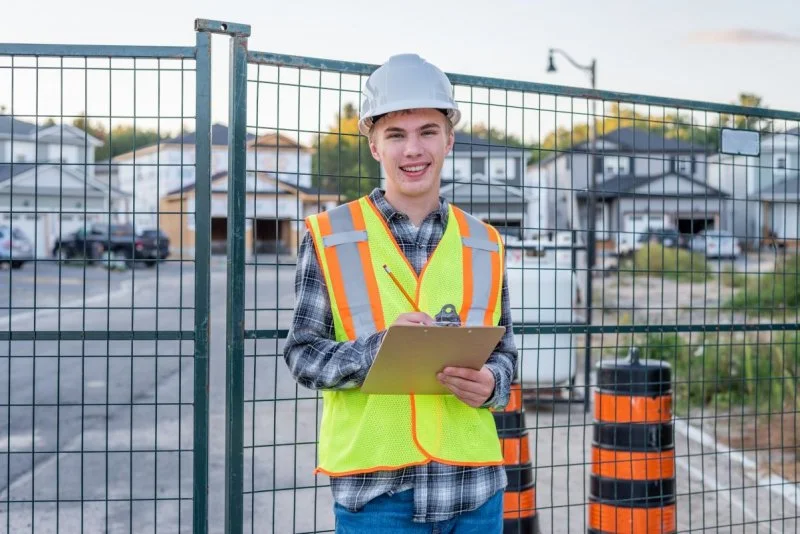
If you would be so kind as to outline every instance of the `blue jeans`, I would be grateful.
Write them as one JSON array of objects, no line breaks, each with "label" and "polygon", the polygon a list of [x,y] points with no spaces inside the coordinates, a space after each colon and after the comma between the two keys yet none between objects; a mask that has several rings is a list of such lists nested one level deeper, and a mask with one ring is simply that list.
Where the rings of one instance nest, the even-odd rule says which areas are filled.
[{"label": "blue jeans", "polygon": [[448,520],[431,523],[416,523],[412,521],[414,505],[413,498],[413,490],[408,490],[390,496],[385,494],[370,501],[358,512],[351,512],[338,504],[334,505],[337,534],[503,534],[503,491],[499,491],[478,509],[460,514]]}]

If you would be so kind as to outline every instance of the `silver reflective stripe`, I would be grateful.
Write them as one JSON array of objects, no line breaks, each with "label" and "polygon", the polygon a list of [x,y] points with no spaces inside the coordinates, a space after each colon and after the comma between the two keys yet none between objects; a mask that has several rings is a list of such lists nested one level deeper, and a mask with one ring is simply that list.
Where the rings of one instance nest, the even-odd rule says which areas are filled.
[{"label": "silver reflective stripe", "polygon": [[366,273],[364,273],[357,241],[347,239],[347,237],[362,232],[355,230],[349,207],[346,203],[329,211],[332,233],[329,237],[343,236],[337,244],[335,249],[339,262],[343,284],[347,301],[357,337],[373,333],[377,330],[374,320],[366,282]]},{"label": "silver reflective stripe", "polygon": [[367,241],[367,231],[360,231],[354,230],[352,231],[332,234],[323,238],[324,247],[338,246],[347,243],[354,243]]},{"label": "silver reflective stripe", "polygon": [[[466,213],[470,236],[463,238],[463,244],[469,247],[463,253],[472,255],[472,280],[473,292],[471,306],[467,314],[466,325],[482,325],[492,290],[492,251],[498,251],[497,244],[491,241],[488,227],[475,217]],[[493,247],[485,246],[489,242]]]},{"label": "silver reflective stripe", "polygon": [[470,236],[468,237],[462,237],[462,244],[468,247],[475,248],[492,252],[499,252],[499,247],[498,243],[492,241],[487,239],[478,238]]}]

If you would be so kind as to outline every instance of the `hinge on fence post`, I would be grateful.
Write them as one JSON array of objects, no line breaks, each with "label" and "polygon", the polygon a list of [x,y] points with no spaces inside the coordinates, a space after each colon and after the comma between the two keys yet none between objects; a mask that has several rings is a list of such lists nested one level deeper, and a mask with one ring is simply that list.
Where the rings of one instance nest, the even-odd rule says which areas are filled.
[{"label": "hinge on fence post", "polygon": [[205,32],[235,36],[240,36],[249,37],[251,33],[251,26],[246,24],[233,23],[229,22],[206,19],[195,19],[195,31],[201,31]]}]

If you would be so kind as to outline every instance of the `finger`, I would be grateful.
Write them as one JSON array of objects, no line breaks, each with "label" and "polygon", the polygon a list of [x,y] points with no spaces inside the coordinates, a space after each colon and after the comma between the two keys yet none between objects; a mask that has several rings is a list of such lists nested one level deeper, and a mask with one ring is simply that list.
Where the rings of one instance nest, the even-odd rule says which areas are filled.
[{"label": "finger", "polygon": [[481,371],[468,368],[464,367],[445,367],[442,371],[445,375],[453,377],[457,377],[473,381],[480,381]]},{"label": "finger", "polygon": [[461,391],[480,396],[487,397],[491,392],[488,384],[481,382],[477,382],[453,376],[442,375],[440,381],[446,385],[451,385],[457,388]]},{"label": "finger", "polygon": [[470,405],[479,404],[480,396],[473,393],[469,391],[464,390],[455,385],[443,382],[442,384],[454,395],[460,400],[465,403]]},{"label": "finger", "polygon": [[430,316],[423,312],[409,312],[398,317],[398,321],[402,320],[406,321],[410,324],[421,324],[432,325],[434,321]]},{"label": "finger", "polygon": [[458,399],[467,404],[473,407],[480,407],[483,402],[481,396],[462,390],[457,387],[450,384],[444,384]]}]

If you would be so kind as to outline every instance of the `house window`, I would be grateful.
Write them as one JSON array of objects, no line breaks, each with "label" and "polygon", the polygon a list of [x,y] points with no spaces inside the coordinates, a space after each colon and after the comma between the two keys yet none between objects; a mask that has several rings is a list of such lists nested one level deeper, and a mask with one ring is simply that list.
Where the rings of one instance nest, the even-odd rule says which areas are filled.
[{"label": "house window", "polygon": [[485,158],[481,157],[473,157],[471,164],[471,175],[478,173],[486,175],[485,166]]},{"label": "house window", "polygon": [[571,168],[571,163],[572,155],[570,154],[568,154],[565,159],[565,168],[566,170],[570,170]]},{"label": "house window", "polygon": [[611,156],[607,156],[603,158],[603,170],[607,176],[621,175],[625,175],[629,174],[629,157]]},{"label": "house window", "polygon": [[776,156],[774,161],[774,165],[776,169],[786,169],[787,167],[787,157],[785,156]]},{"label": "house window", "polygon": [[692,170],[692,159],[685,157],[679,157],[677,163],[677,172],[684,174],[691,174]]},{"label": "house window", "polygon": [[15,161],[18,162],[23,163],[27,161],[27,159],[25,155],[23,154],[17,154]]}]

